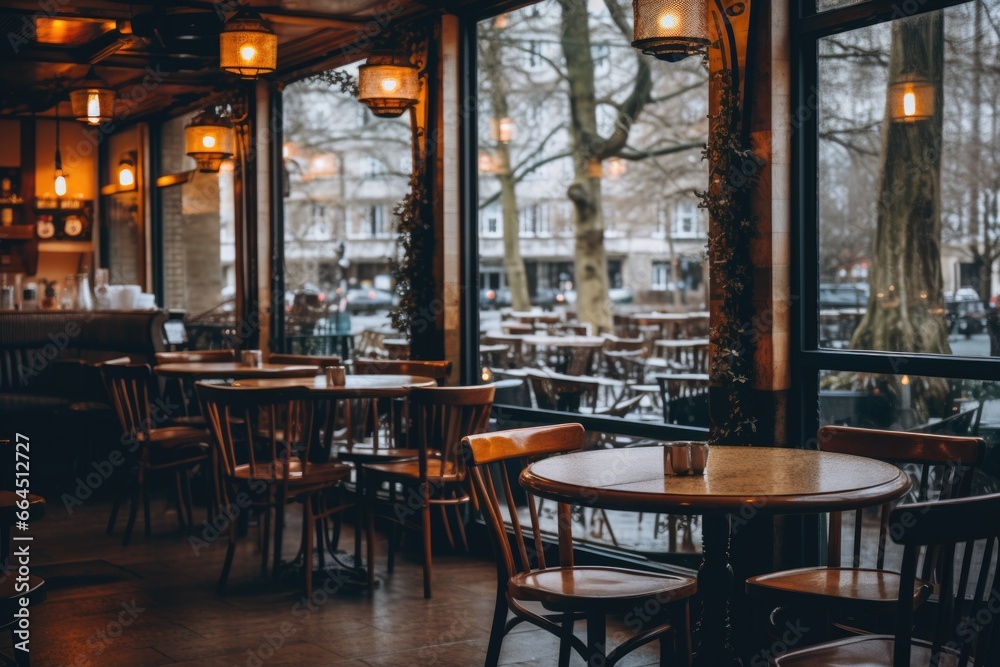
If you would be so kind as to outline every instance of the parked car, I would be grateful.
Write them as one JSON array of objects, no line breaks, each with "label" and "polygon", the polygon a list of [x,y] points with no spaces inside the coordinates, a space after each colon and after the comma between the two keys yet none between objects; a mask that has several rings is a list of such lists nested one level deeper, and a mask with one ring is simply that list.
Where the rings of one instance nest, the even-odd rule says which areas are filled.
[{"label": "parked car", "polygon": [[505,288],[493,289],[480,289],[480,310],[495,309],[503,307],[508,307],[512,305],[512,298],[511,291]]},{"label": "parked car", "polygon": [[354,288],[347,291],[347,310],[351,313],[373,313],[382,310],[386,310],[392,307],[395,302],[395,296],[390,292],[372,288]]},{"label": "parked car", "polygon": [[849,308],[863,308],[867,306],[869,297],[869,287],[864,284],[834,284],[826,283],[819,286],[819,308],[824,309]]},{"label": "parked car", "polygon": [[944,297],[949,334],[959,334],[969,338],[986,330],[986,313],[981,298],[976,290],[969,288],[961,288],[955,292],[945,292]]},{"label": "parked car", "polygon": [[532,306],[544,308],[551,308],[558,305],[562,305],[566,303],[566,298],[563,292],[557,289],[551,288],[539,288],[534,295],[530,296],[530,302]]}]

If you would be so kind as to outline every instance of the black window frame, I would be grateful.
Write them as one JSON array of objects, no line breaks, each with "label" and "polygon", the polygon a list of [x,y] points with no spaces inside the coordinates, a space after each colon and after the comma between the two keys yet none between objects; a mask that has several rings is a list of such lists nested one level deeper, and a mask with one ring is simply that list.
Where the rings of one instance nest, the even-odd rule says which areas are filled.
[{"label": "black window frame", "polygon": [[[791,4],[791,80],[792,216],[799,223],[792,226],[791,327],[793,379],[789,413],[793,421],[788,431],[807,447],[814,442],[819,425],[819,376],[822,371],[852,371],[891,375],[929,376],[949,379],[996,380],[1000,375],[1000,358],[834,349],[819,347],[819,231],[818,191],[818,42],[823,37],[908,16],[922,14],[968,3],[973,0],[914,0],[906,4],[896,0],[870,0],[823,11],[816,10],[816,0],[805,0]],[[914,11],[904,13],[911,5]]]}]

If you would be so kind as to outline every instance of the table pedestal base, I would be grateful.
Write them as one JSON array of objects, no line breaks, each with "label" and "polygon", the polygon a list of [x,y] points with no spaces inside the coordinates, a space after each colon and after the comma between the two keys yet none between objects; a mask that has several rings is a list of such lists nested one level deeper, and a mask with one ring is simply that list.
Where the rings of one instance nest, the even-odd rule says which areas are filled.
[{"label": "table pedestal base", "polygon": [[730,611],[733,583],[733,572],[730,561],[730,518],[728,514],[706,514],[703,518],[702,536],[703,546],[703,561],[698,572],[698,590],[703,600],[703,610],[695,632],[695,666],[700,667],[742,667],[742,662],[731,644],[732,634]]}]

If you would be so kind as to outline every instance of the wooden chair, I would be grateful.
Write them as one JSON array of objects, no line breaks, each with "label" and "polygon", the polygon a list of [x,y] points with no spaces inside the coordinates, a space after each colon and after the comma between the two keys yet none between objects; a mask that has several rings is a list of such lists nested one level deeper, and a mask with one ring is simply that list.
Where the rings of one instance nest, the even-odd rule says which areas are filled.
[{"label": "wooden chair", "polygon": [[[862,525],[864,509],[853,512],[853,552],[850,566],[843,567],[841,553],[844,542],[842,535],[843,513],[831,513],[829,525],[827,566],[796,569],[752,577],[746,581],[748,593],[770,610],[784,606],[822,610],[827,616],[827,628],[832,620],[842,627],[854,628],[866,616],[878,621],[891,619],[898,613],[897,596],[902,579],[899,572],[885,568],[885,551],[891,505],[887,504],[880,508],[875,568],[862,566]],[[819,446],[824,451],[868,457],[899,465],[916,464],[923,469],[919,500],[926,500],[928,496],[927,480],[932,466],[947,466],[946,474],[941,475],[941,498],[960,497],[969,493],[975,466],[982,462],[986,444],[979,438],[942,436],[841,427],[825,426],[818,433]],[[927,559],[920,578],[907,593],[909,606],[917,607],[930,595],[934,587],[932,559]]]},{"label": "wooden chair", "polygon": [[[486,431],[495,393],[495,385],[480,386],[412,389],[409,397],[415,437],[411,442],[418,448],[418,460],[363,465],[365,482],[364,499],[368,519],[367,526],[369,573],[374,584],[374,515],[380,505],[388,505],[389,518],[405,526],[411,516],[418,517],[422,531],[424,564],[424,597],[431,597],[431,509],[439,506],[450,545],[455,545],[445,508],[452,506],[458,519],[458,529],[464,548],[468,548],[460,507],[471,501],[467,491],[466,468],[459,454],[461,438]],[[386,482],[391,490],[387,503],[382,503],[376,495],[378,487]],[[388,565],[391,573],[394,562],[395,540],[390,536]],[[405,504],[396,503],[395,487],[399,483],[404,489]],[[402,506],[407,512],[398,512]]]},{"label": "wooden chair", "polygon": [[[311,596],[314,546],[314,534],[318,536],[321,564],[326,547],[322,520],[348,508],[339,496],[331,503],[330,496],[350,474],[350,467],[342,463],[320,459],[315,453],[315,403],[300,389],[244,388],[197,383],[198,392],[207,410],[215,440],[222,484],[221,495],[225,508],[235,507],[230,499],[245,493],[252,507],[262,511],[265,521],[261,571],[266,571],[267,565],[270,513],[274,511],[274,536],[273,575],[276,579],[280,569],[285,506],[295,502],[303,504],[304,586],[306,595]],[[229,545],[218,585],[220,592],[224,589],[232,563],[238,536],[236,517],[230,515]]]},{"label": "wooden chair", "polygon": [[[140,496],[143,503],[145,537],[151,537],[150,504],[148,478],[151,474],[162,471],[174,473],[178,505],[178,518],[182,526],[193,526],[193,513],[190,486],[190,475],[195,467],[209,460],[209,434],[204,429],[181,425],[167,425],[172,416],[158,404],[155,412],[150,406],[158,400],[159,393],[150,367],[145,364],[132,364],[128,357],[106,361],[98,367],[111,398],[125,438],[122,442],[128,444],[126,458],[134,457],[135,477],[128,518],[122,545],[128,546],[134,526]],[[109,535],[113,532],[121,502],[120,496],[114,502],[106,531]]]},{"label": "wooden chair", "polygon": [[[896,608],[894,635],[863,635],[792,651],[772,660],[775,667],[868,667],[872,666],[899,667],[929,666],[952,667],[985,667],[1000,664],[1000,630],[997,626],[996,600],[1000,600],[1000,561],[992,562],[1000,547],[1000,493],[986,496],[902,505],[892,511],[888,518],[893,541],[904,547]],[[914,638],[914,612],[910,591],[922,586],[918,574],[930,553],[937,553],[940,572],[939,596],[925,638]]]},{"label": "wooden chair", "polygon": [[330,366],[338,366],[342,365],[342,359],[338,356],[316,356],[297,354],[274,353],[269,355],[267,362],[275,364],[300,365],[314,365],[321,369]]},{"label": "wooden chair", "polygon": [[[175,394],[179,397],[184,413],[172,419],[172,423],[194,426],[200,428],[207,429],[207,422],[201,413],[200,408],[195,407],[196,401],[192,400],[195,394],[193,382],[182,378],[161,380],[165,396],[171,396]],[[235,362],[237,358],[235,350],[205,350],[197,351],[159,352],[155,354],[156,365],[171,363],[216,363]]]},{"label": "wooden chair", "polygon": [[[583,448],[585,431],[580,424],[563,424],[467,436],[461,441],[497,561],[497,595],[486,662],[487,667],[497,666],[504,637],[524,620],[561,637],[559,667],[569,665],[570,649],[576,650],[590,665],[615,665],[632,650],[653,640],[660,640],[661,666],[671,653],[682,655],[678,664],[690,664],[689,601],[698,586],[693,578],[617,568],[574,565],[570,505],[557,505],[558,565],[550,564],[533,495],[527,494],[529,525],[522,526],[510,479],[510,463],[523,468],[528,461]],[[653,622],[610,652],[606,648],[606,615],[627,614],[636,609],[652,610]],[[573,636],[575,620],[587,621],[587,643]],[[526,608],[525,603],[539,603],[548,613],[536,613]],[[667,635],[672,632],[681,641],[672,647]],[[512,539],[507,528],[508,521],[513,531]],[[504,517],[504,504],[510,517]]]},{"label": "wooden chair", "polygon": [[397,360],[356,360],[355,365],[355,373],[359,375],[410,375],[428,377],[437,380],[440,385],[451,373],[452,365],[450,361]]}]

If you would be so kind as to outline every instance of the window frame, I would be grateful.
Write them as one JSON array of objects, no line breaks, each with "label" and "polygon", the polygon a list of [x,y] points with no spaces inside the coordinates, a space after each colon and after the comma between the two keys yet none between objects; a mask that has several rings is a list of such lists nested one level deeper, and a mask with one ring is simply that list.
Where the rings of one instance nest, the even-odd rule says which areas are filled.
[{"label": "window frame", "polygon": [[[816,10],[816,0],[791,4],[791,123],[792,172],[791,185],[793,218],[802,222],[792,227],[791,306],[792,367],[798,369],[793,375],[789,414],[792,420],[789,430],[805,446],[814,446],[819,423],[819,376],[822,371],[850,371],[883,374],[938,377],[948,379],[995,380],[1000,374],[1000,358],[960,356],[822,348],[819,344],[819,217],[818,200],[819,186],[817,97],[818,93],[818,42],[823,37],[901,18],[898,0],[870,0],[823,11]],[[964,4],[972,0],[919,0],[917,8],[905,16],[913,16]]]}]

